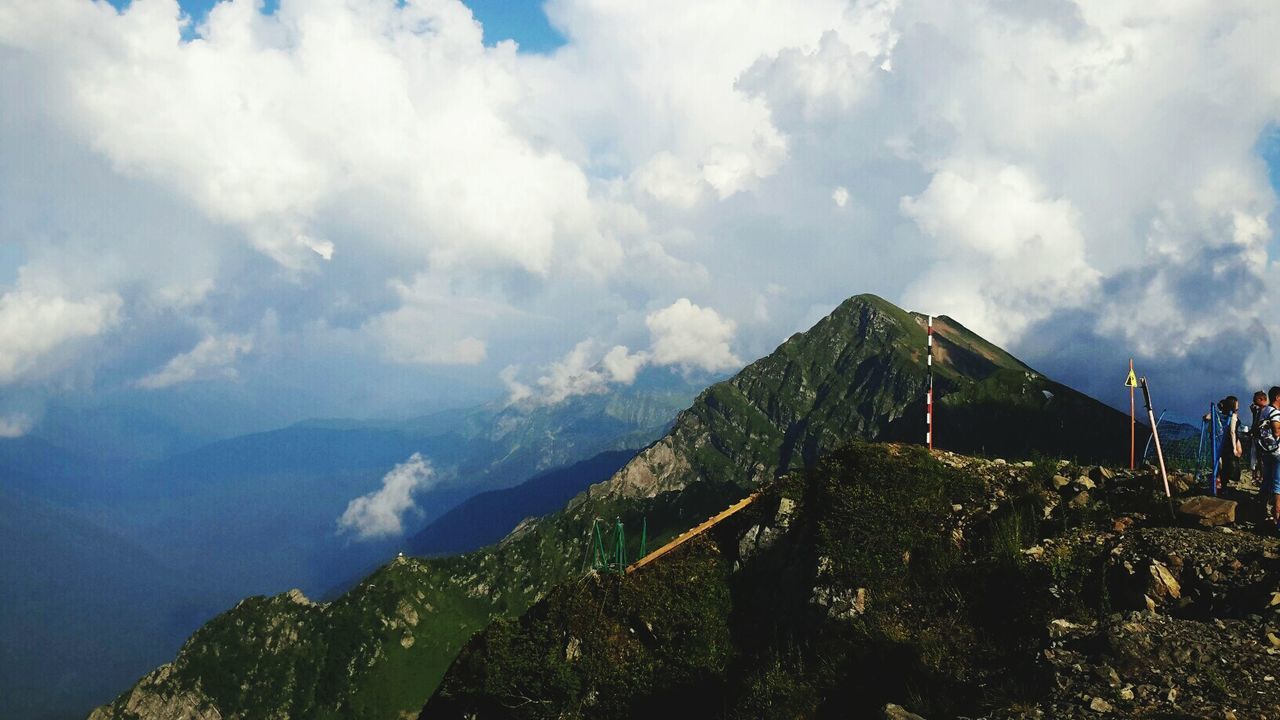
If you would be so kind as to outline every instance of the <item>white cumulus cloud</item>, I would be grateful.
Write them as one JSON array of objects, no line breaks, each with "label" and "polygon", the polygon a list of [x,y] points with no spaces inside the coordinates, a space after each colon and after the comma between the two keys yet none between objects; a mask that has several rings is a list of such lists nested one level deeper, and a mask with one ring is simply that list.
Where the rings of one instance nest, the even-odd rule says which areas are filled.
[{"label": "white cumulus cloud", "polygon": [[579,343],[562,358],[552,363],[547,369],[546,373],[537,380],[538,399],[542,404],[555,405],[572,396],[603,393],[607,390],[609,377],[597,367],[593,353],[596,343],[590,340],[586,340]]},{"label": "white cumulus cloud", "polygon": [[351,500],[338,522],[339,531],[352,534],[359,540],[372,540],[402,535],[404,531],[403,522],[405,514],[419,511],[414,499],[414,494],[432,486],[437,481],[437,474],[430,462],[419,453],[415,453],[403,463],[398,464],[382,478],[382,486],[378,490]]},{"label": "white cumulus cloud", "polygon": [[508,365],[499,374],[500,379],[508,391],[508,404],[518,404],[534,396],[534,389],[517,379],[520,369],[518,365]]},{"label": "white cumulus cloud", "polygon": [[117,323],[122,302],[121,298],[113,293],[74,298],[21,288],[0,295],[0,384],[39,377],[66,361],[58,355],[81,340],[98,336]]},{"label": "white cumulus cloud", "polygon": [[1076,307],[1096,293],[1099,274],[1087,261],[1085,239],[1077,225],[1078,213],[1068,199],[1048,197],[1043,189],[1023,168],[982,162],[949,164],[936,172],[922,195],[901,199],[902,212],[936,241],[930,270],[907,290],[908,301],[918,308],[942,308],[991,340],[1002,343],[1014,338],[1031,322],[1045,318],[1053,310]]},{"label": "white cumulus cloud", "polygon": [[138,387],[150,390],[162,389],[194,380],[202,380],[219,377],[233,379],[239,376],[234,365],[235,361],[253,349],[253,339],[250,335],[224,334],[206,336],[191,350],[173,357],[160,369],[136,381]]},{"label": "white cumulus cloud", "polygon": [[683,297],[671,305],[646,316],[645,321],[650,333],[650,349],[632,352],[626,345],[615,345],[601,356],[599,342],[590,339],[579,342],[565,356],[549,365],[533,388],[516,380],[518,368],[510,365],[499,374],[508,391],[508,402],[513,405],[521,402],[554,405],[574,396],[605,393],[613,384],[630,385],[644,368],[651,366],[677,367],[685,371],[717,372],[741,367],[742,361],[730,349],[736,326],[733,321],[722,318],[714,309],[699,307]]},{"label": "white cumulus cloud", "polygon": [[631,353],[626,346],[618,345],[611,348],[601,360],[601,364],[612,382],[628,385],[633,382],[641,369],[650,362],[651,358],[649,354],[644,352]]},{"label": "white cumulus cloud", "polygon": [[[477,18],[459,0],[285,0],[269,15],[253,0],[219,1],[190,41],[176,0],[135,0],[122,13],[102,1],[0,2],[0,333],[1,383],[45,383],[48,392],[147,375],[154,367],[105,368],[156,355],[150,344],[172,337],[172,326],[247,327],[271,308],[279,312],[279,341],[255,348],[254,369],[269,383],[289,355],[369,367],[370,383],[424,376],[423,364],[488,383],[508,364],[537,365],[548,384],[510,374],[513,392],[563,397],[627,379],[651,364],[723,369],[761,353],[852,293],[871,291],[916,309],[949,314],[1007,344],[1033,365],[1089,390],[1096,374],[1046,338],[1160,364],[1189,399],[1211,379],[1223,385],[1265,375],[1264,335],[1280,336],[1280,325],[1251,300],[1274,274],[1276,193],[1259,148],[1280,159],[1280,5],[1252,0],[1115,3],[1075,0],[958,3],[951,0],[657,0],[647,3],[555,0],[543,6],[567,43],[551,54],[518,53],[510,42],[487,47]],[[684,310],[688,320],[613,353],[621,338],[643,338],[646,316],[678,297],[698,298],[715,316]],[[601,339],[584,358],[550,360],[585,337]]]},{"label": "white cumulus cloud", "polygon": [[659,365],[674,365],[689,369],[697,369],[712,372],[734,369],[744,364],[729,348],[737,326],[733,321],[722,317],[712,308],[699,306],[682,297],[670,306],[648,316],[645,321],[652,335],[652,362]]},{"label": "white cumulus cloud", "polygon": [[837,207],[843,208],[847,205],[850,198],[849,192],[847,188],[843,186],[837,186],[832,192],[831,196],[833,201]]}]

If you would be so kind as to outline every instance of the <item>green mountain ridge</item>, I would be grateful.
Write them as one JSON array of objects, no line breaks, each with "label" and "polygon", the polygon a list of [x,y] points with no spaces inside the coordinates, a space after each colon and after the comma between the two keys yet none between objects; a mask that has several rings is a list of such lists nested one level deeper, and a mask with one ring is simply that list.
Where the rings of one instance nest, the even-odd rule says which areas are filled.
[{"label": "green mountain ridge", "polygon": [[[518,616],[564,581],[581,575],[592,519],[619,517],[631,528],[645,517],[652,545],[669,538],[775,477],[806,467],[851,439],[894,439],[895,434],[923,436],[923,398],[926,385],[924,320],[879,298],[865,295],[851,298],[808,331],[796,335],[728,381],[711,386],[677,417],[671,430],[611,477],[574,498],[564,510],[522,525],[500,543],[463,556],[428,560],[401,558],[380,569],[345,596],[325,606],[305,605],[283,596],[250,599],[216,618],[189,640],[173,663],[161,667],[92,717],[96,718],[146,718],[175,703],[194,712],[187,717],[395,717],[397,713],[417,714],[468,637],[495,619]],[[1097,436],[1128,423],[1120,413],[1036,374],[1016,359],[944,317],[936,323],[935,383],[940,427],[950,412],[965,422],[939,434],[941,447],[984,441],[983,427],[1000,427],[1005,434],[991,443],[1024,456],[1047,445],[1081,457],[1098,455]],[[999,424],[1004,412],[1017,419],[1015,425]]]}]

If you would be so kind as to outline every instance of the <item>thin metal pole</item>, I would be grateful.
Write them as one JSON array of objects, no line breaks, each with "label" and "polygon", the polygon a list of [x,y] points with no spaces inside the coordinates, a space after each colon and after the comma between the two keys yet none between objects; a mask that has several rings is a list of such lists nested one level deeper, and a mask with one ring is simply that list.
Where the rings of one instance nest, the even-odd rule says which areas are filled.
[{"label": "thin metal pole", "polygon": [[596,518],[593,522],[594,546],[594,552],[593,569],[602,570],[605,565],[605,553],[603,540],[600,528],[600,518]]},{"label": "thin metal pole", "polygon": [[1210,414],[1209,412],[1211,431],[1211,456],[1212,460],[1211,465],[1211,471],[1209,481],[1209,490],[1211,495],[1217,496],[1217,475],[1221,459],[1220,454],[1220,447],[1217,409],[1213,403],[1210,403]]},{"label": "thin metal pole", "polygon": [[639,556],[638,557],[643,558],[647,553],[647,517],[642,517],[642,531]]},{"label": "thin metal pole", "polygon": [[[1151,450],[1153,436],[1149,436],[1147,442],[1144,446],[1144,452],[1143,456],[1145,461]],[[1160,415],[1156,420],[1156,424],[1157,426],[1163,422],[1164,415],[1169,411],[1167,410],[1162,411]]]},{"label": "thin metal pole", "polygon": [[1140,384],[1144,394],[1144,400],[1151,425],[1152,437],[1155,446],[1163,483],[1167,498],[1171,499],[1171,493],[1168,481],[1167,473],[1162,451],[1158,435],[1158,424],[1156,420],[1152,406],[1149,389],[1146,378],[1144,377],[1140,379]]},{"label": "thin metal pole", "polygon": [[615,529],[615,558],[618,574],[623,574],[626,566],[625,540],[624,538],[623,525],[620,518],[617,518]]},{"label": "thin metal pole", "polygon": [[1209,430],[1208,420],[1202,420],[1200,432],[1198,436],[1198,442],[1196,458],[1196,466],[1199,467],[1199,462],[1203,461],[1204,449],[1204,441]]}]

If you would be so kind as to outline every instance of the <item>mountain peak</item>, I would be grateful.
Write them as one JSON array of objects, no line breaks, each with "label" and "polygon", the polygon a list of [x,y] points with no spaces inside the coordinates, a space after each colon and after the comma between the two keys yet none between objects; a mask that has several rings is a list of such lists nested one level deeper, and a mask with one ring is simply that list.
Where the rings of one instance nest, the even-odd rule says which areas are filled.
[{"label": "mountain peak", "polygon": [[[501,543],[468,555],[387,567],[324,610],[324,619],[299,649],[296,669],[278,677],[257,658],[272,657],[271,637],[227,636],[222,658],[234,651],[243,663],[191,665],[195,652],[186,648],[177,663],[179,677],[152,691],[166,694],[182,688],[206,688],[224,716],[308,715],[323,685],[304,660],[336,638],[370,637],[358,647],[328,652],[326,669],[338,679],[323,686],[325,706],[349,708],[351,717],[390,717],[425,700],[469,635],[497,617],[520,614],[560,582],[581,572],[594,519],[618,517],[631,530],[643,520],[654,547],[780,476],[817,465],[818,460],[853,440],[901,440],[918,445],[924,434],[924,400],[929,381],[923,318],[871,294],[850,298],[807,331],[799,333],[728,380],[711,385],[678,415],[671,429],[606,480],[579,494],[561,511],[521,525]],[[1129,421],[1120,413],[1036,373],[1008,353],[945,316],[935,318],[934,377],[936,431],[940,449],[980,449],[1016,458],[1036,451],[1076,458],[1119,457]],[[377,585],[381,606],[393,610],[405,599],[417,615],[432,621],[409,627],[388,624],[364,611],[370,606],[359,594]],[[248,705],[238,690],[247,681],[264,692],[254,697],[280,697],[278,706]],[[391,682],[412,682],[415,697],[385,698],[377,694]],[[240,616],[222,618],[230,628]]]}]

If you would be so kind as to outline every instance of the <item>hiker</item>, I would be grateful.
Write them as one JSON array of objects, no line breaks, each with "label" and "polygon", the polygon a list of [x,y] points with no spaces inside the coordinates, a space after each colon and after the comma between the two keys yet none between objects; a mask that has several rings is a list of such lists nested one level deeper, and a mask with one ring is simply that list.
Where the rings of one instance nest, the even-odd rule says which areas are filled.
[{"label": "hiker", "polygon": [[1280,386],[1273,386],[1268,393],[1270,404],[1260,411],[1257,433],[1255,437],[1255,445],[1262,460],[1262,471],[1260,483],[1272,496],[1272,518],[1280,530]]},{"label": "hiker", "polygon": [[1268,394],[1264,391],[1259,390],[1253,394],[1253,401],[1250,407],[1252,417],[1252,421],[1249,427],[1250,449],[1250,457],[1249,468],[1256,478],[1260,478],[1262,470],[1261,463],[1261,454],[1257,448],[1255,442],[1259,428],[1259,418],[1261,411],[1269,405]]},{"label": "hiker", "polygon": [[1234,396],[1228,396],[1218,402],[1218,411],[1228,419],[1219,450],[1219,463],[1217,481],[1217,491],[1220,492],[1225,487],[1233,485],[1238,486],[1240,481],[1242,448],[1238,435],[1238,419],[1239,399]]},{"label": "hiker", "polygon": [[1260,390],[1253,393],[1253,401],[1250,406],[1252,421],[1248,429],[1249,468],[1258,487],[1257,496],[1269,517],[1272,513],[1273,500],[1271,491],[1267,483],[1263,481],[1262,453],[1257,446],[1258,433],[1261,428],[1260,415],[1269,404],[1268,396],[1265,391]]}]

